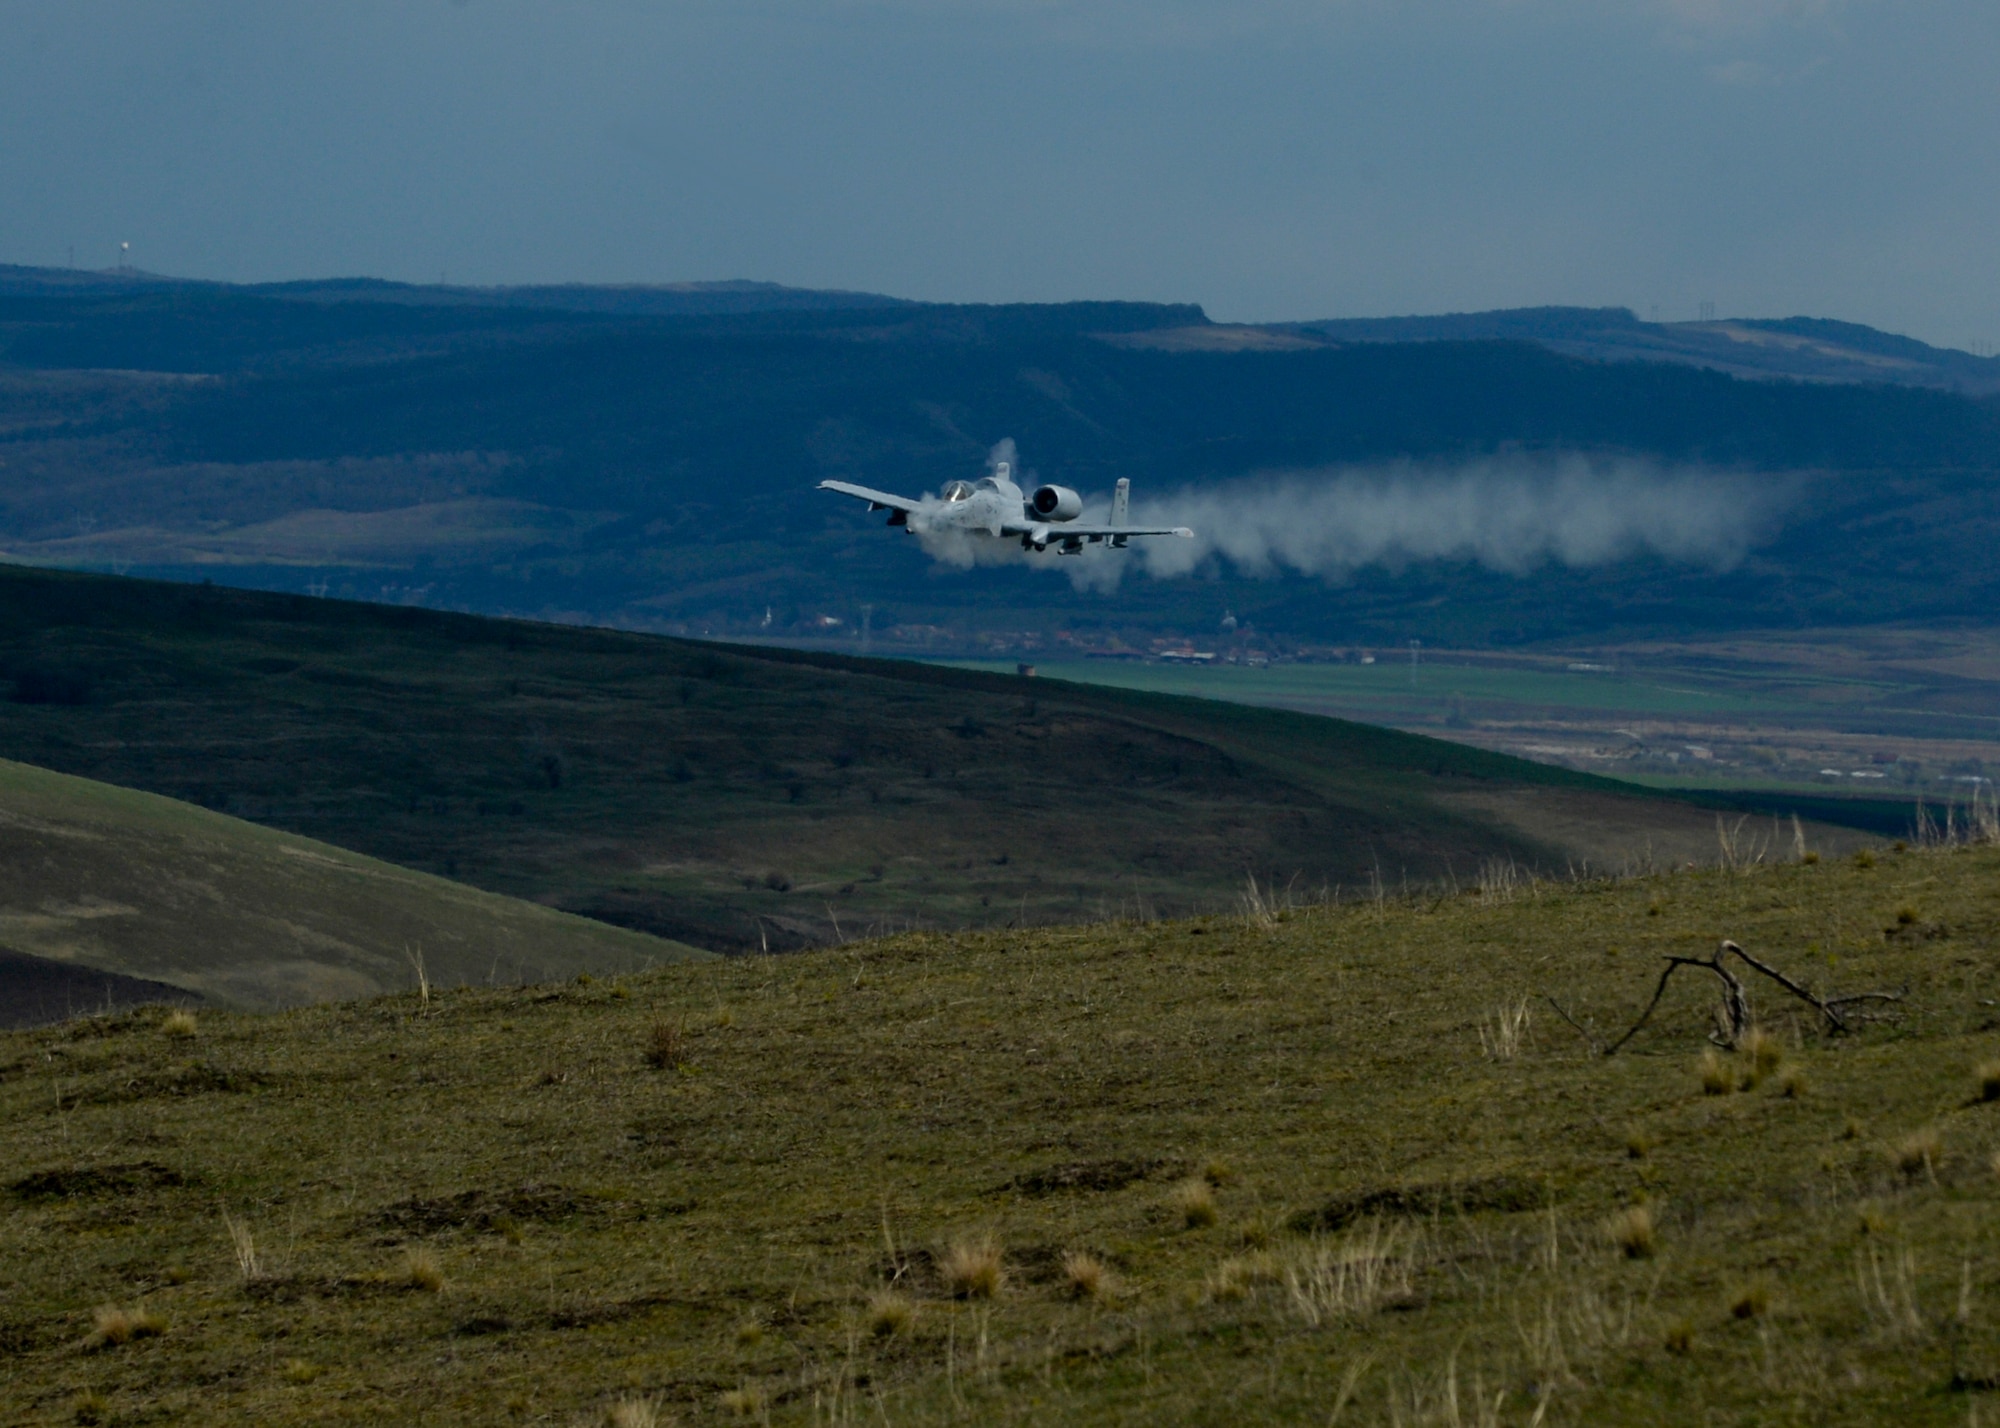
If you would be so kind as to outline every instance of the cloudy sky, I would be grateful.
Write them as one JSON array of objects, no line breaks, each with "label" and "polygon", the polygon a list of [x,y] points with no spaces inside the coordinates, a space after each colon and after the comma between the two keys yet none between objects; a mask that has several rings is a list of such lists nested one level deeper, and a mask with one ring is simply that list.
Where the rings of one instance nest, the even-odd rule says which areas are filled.
[{"label": "cloudy sky", "polygon": [[1216,318],[1253,320],[1448,311],[1546,303],[1627,304],[1644,316],[1813,314],[1867,322],[1954,346],[2000,339],[2000,6],[1989,0],[898,0],[355,0],[304,6],[244,0],[0,0],[0,262],[108,267],[126,239],[136,266],[239,281],[356,274],[473,283],[754,278],[945,300],[1159,299],[1201,301]]}]

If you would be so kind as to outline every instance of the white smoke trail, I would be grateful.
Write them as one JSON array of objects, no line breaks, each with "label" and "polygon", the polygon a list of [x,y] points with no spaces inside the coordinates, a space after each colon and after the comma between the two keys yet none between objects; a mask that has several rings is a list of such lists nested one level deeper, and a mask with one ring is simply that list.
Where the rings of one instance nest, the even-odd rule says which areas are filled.
[{"label": "white smoke trail", "polygon": [[[1643,554],[1719,572],[1733,568],[1770,529],[1796,484],[1791,478],[1731,470],[1665,465],[1642,458],[1496,458],[1448,466],[1403,464],[1281,473],[1150,496],[1134,493],[1132,524],[1192,526],[1196,539],[1141,538],[1123,553],[1090,546],[1082,556],[1026,555],[1015,542],[982,540],[924,542],[935,559],[960,567],[1021,561],[1067,573],[1079,588],[1113,589],[1130,567],[1157,578],[1181,577],[1222,563],[1251,578],[1295,573],[1337,581],[1366,566],[1402,567],[1419,562],[1464,562],[1519,576],[1551,563],[1576,568],[1603,566]],[[1093,500],[1083,519],[1106,520],[1108,505]]]},{"label": "white smoke trail", "polygon": [[1338,578],[1366,565],[1468,560],[1517,576],[1553,561],[1571,567],[1601,566],[1644,553],[1721,571],[1738,564],[1761,532],[1774,503],[1757,495],[1761,483],[1746,473],[1666,467],[1630,459],[1607,462],[1571,457],[1545,463],[1499,460],[1446,469],[1405,466],[1293,475],[1177,493],[1160,504],[1198,532],[1195,541],[1155,541],[1141,551],[1149,574],[1165,577],[1186,574],[1211,556],[1221,556],[1246,575],[1267,576],[1284,570]]}]

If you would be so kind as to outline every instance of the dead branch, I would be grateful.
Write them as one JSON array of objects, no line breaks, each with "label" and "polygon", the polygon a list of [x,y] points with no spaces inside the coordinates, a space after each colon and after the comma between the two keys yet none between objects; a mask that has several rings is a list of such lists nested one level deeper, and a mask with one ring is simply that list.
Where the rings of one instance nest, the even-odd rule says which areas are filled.
[{"label": "dead branch", "polygon": [[1580,1023],[1551,995],[1545,994],[1545,998],[1561,1018],[1575,1029],[1584,1040],[1593,1054],[1607,1054],[1588,1029]]},{"label": "dead branch", "polygon": [[1746,993],[1740,981],[1721,961],[1725,950],[1735,944],[1727,943],[1709,958],[1668,957],[1651,1001],[1627,1032],[1605,1048],[1604,1055],[1612,1055],[1630,1041],[1647,1022],[1661,1000],[1672,974],[1684,966],[1701,968],[1714,974],[1724,984],[1723,1000],[1717,1011],[1718,1031],[1710,1037],[1719,1044],[1733,1049],[1749,1025],[1749,1013]]},{"label": "dead branch", "polygon": [[1850,1020],[1858,1021],[1880,1019],[1845,1010],[1854,1004],[1868,1002],[1899,1002],[1905,993],[1873,991],[1824,998],[1750,955],[1734,941],[1725,940],[1718,949],[1717,957],[1732,952],[1743,961],[1819,1011],[1825,1020],[1830,1034],[1838,1034],[1850,1029]]},{"label": "dead branch", "polygon": [[[1603,1049],[1607,1057],[1621,1049],[1645,1026],[1662,999],[1672,975],[1682,967],[1699,968],[1713,973],[1723,985],[1723,1000],[1716,1010],[1717,1029],[1709,1038],[1719,1046],[1735,1050],[1752,1024],[1744,983],[1723,963],[1731,954],[1819,1012],[1830,1035],[1850,1031],[1853,1023],[1883,1019],[1850,1009],[1861,1002],[1900,1002],[1904,993],[1871,991],[1824,998],[1748,953],[1732,940],[1723,940],[1713,954],[1705,959],[1669,955],[1650,1002],[1625,1033]],[[1574,1026],[1578,1025],[1559,1005],[1556,1009]]]}]

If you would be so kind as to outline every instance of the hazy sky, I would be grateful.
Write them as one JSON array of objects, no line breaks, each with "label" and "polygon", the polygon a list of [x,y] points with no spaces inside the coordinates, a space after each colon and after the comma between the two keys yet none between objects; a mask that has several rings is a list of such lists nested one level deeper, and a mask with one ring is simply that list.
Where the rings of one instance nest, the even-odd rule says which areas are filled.
[{"label": "hazy sky", "polygon": [[1723,315],[1824,315],[1859,320],[1955,346],[2000,338],[2000,4],[1987,0],[1116,0],[674,0],[513,3],[509,0],[355,0],[297,6],[261,0],[0,0],[0,262],[110,266],[122,239],[150,271],[241,280],[358,274],[473,283],[754,278],[945,300],[1161,299],[1201,301],[1216,318],[1251,320],[1446,311],[1546,303],[1619,304],[1682,319],[1711,299]]}]

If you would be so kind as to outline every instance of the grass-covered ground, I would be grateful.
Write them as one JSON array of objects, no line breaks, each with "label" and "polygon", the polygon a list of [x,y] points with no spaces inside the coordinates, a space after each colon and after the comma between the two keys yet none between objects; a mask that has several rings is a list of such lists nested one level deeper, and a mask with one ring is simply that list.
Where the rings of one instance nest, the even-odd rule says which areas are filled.
[{"label": "grass-covered ground", "polygon": [[[2000,1078],[1977,1068],[2000,1054],[2000,849],[1986,847],[1512,888],[1206,920],[896,938],[801,954],[681,965],[621,980],[406,996],[264,1016],[138,1014],[1,1037],[0,1417],[9,1422],[844,1423],[1966,1423],[2000,1413]],[[1602,1042],[1651,996],[1665,954],[1707,955],[1724,936],[1816,988],[1901,991],[1900,1019],[1829,1038],[1806,1006],[1749,974],[1763,1052],[1704,1054],[1714,989],[1680,973],[1649,1025],[1616,1057],[1598,1056],[1543,998],[1552,994]]]}]

